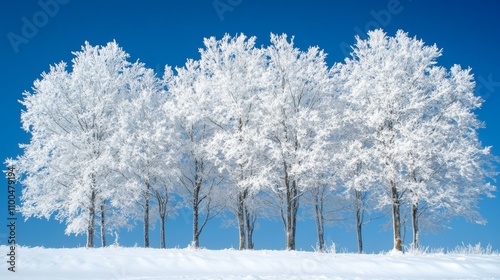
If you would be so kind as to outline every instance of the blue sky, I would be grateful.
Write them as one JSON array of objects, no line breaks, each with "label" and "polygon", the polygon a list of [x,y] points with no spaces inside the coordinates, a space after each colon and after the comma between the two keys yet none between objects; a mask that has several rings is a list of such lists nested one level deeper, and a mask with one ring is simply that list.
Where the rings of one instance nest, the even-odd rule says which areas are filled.
[{"label": "blue sky", "polygon": [[[22,92],[30,89],[35,79],[52,64],[62,61],[70,62],[73,51],[77,51],[85,41],[101,45],[115,39],[134,60],[139,59],[162,76],[165,64],[180,66],[189,58],[197,58],[204,37],[213,36],[220,38],[226,33],[234,35],[241,32],[258,38],[258,45],[268,44],[270,32],[294,35],[297,46],[304,49],[317,44],[327,52],[330,66],[346,57],[346,46],[353,44],[355,35],[363,36],[368,29],[382,27],[392,36],[399,28],[445,50],[438,64],[448,67],[455,64],[473,68],[477,84],[476,93],[486,99],[482,109],[477,112],[479,119],[485,122],[487,128],[480,131],[480,138],[484,145],[493,146],[493,154],[500,155],[499,123],[498,108],[500,104],[500,25],[498,18],[500,4],[496,1],[365,0],[315,0],[309,1],[271,0],[263,1],[241,0],[112,1],[48,0],[32,1],[22,0],[3,0],[0,9],[0,59],[2,67],[0,82],[2,136],[0,140],[0,160],[21,154],[18,143],[27,143],[30,137],[20,129],[20,114],[22,107],[16,100],[22,99]],[[447,231],[422,236],[423,246],[451,248],[462,243],[474,243],[491,244],[495,249],[500,250],[500,198],[481,200],[481,213],[489,220],[486,226],[465,223],[462,218],[455,220]],[[64,236],[64,225],[53,221],[31,219],[24,223],[18,215],[17,241],[21,244],[31,246],[62,247],[85,246],[85,236]],[[237,228],[221,228],[222,221],[217,219],[210,222],[201,237],[201,246],[213,249],[238,247]],[[281,221],[261,221],[254,235],[257,249],[284,249],[284,235]],[[191,213],[185,208],[175,220],[167,221],[167,247],[185,247],[191,241]],[[385,225],[386,219],[365,226],[365,248],[368,253],[392,249],[392,235]],[[329,227],[326,233],[327,242],[335,242],[338,248],[356,251],[356,235],[344,227]],[[298,223],[297,249],[309,250],[316,242],[315,228],[311,219]],[[142,245],[142,225],[138,224],[133,232],[120,232],[120,244],[127,246]],[[0,224],[7,222],[7,183],[5,179],[0,190]],[[151,231],[152,246],[159,247],[158,229]],[[6,226],[0,228],[0,244],[7,244]],[[408,231],[405,241],[410,244],[411,236]],[[17,185],[18,197],[22,186]],[[108,236],[108,241],[113,241],[113,237]]]}]

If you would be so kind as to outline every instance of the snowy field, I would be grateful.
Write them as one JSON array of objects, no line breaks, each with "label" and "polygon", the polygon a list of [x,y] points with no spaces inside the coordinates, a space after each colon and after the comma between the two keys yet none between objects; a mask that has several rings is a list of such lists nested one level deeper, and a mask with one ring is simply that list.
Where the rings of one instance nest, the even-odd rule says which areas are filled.
[{"label": "snowy field", "polygon": [[102,249],[87,249],[83,248],[67,249],[17,248],[16,273],[7,270],[6,259],[7,246],[0,246],[3,257],[0,279],[45,279],[49,280],[64,279],[128,279],[132,280],[163,279],[293,279],[500,279],[500,255],[438,254],[415,255],[405,254],[368,254],[364,255],[303,252],[271,251],[204,250],[182,249],[108,248]]}]

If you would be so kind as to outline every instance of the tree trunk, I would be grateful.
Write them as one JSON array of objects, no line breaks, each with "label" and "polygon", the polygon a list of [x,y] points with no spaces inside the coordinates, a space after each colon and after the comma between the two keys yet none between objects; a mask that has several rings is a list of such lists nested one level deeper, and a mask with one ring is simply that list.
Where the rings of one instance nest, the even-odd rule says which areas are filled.
[{"label": "tree trunk", "polygon": [[322,222],[321,223],[321,218],[317,218],[316,224],[317,224],[318,245],[319,246],[318,248],[319,252],[325,252],[325,248],[324,233],[324,226]]},{"label": "tree trunk", "polygon": [[195,169],[194,178],[192,205],[193,207],[193,239],[191,245],[195,248],[199,248],[199,238],[203,225],[200,229],[199,220],[199,207],[201,202],[200,199],[200,193],[203,182],[203,179],[201,175],[203,171],[203,161],[201,160],[195,159],[194,162]]},{"label": "tree trunk", "polygon": [[150,247],[149,232],[149,208],[150,198],[150,194],[149,189],[150,191],[150,186],[148,182],[146,185],[145,197],[144,212],[144,245],[146,248]]},{"label": "tree trunk", "polygon": [[418,202],[413,204],[412,205],[412,217],[413,237],[413,249],[415,249],[415,250],[419,248],[419,237],[418,218]]},{"label": "tree trunk", "polygon": [[168,205],[169,195],[167,191],[165,191],[165,195],[163,197],[161,192],[157,190],[154,191],[154,196],[156,197],[157,201],[158,208],[158,212],[160,219],[160,247],[164,249],[165,248],[166,248],[165,226],[167,214],[167,209]]},{"label": "tree trunk", "polygon": [[248,227],[247,228],[247,249],[252,250],[254,249],[253,236],[254,226],[253,222],[251,222],[247,220]]},{"label": "tree trunk", "polygon": [[245,206],[246,220],[247,242],[247,249],[252,250],[254,249],[253,237],[253,233],[255,226],[256,219],[256,215],[252,215],[251,211],[249,211]]},{"label": "tree trunk", "polygon": [[357,217],[357,223],[356,230],[357,234],[358,248],[358,253],[362,254],[363,253],[363,249],[362,232],[362,223]]},{"label": "tree trunk", "polygon": [[390,182],[391,187],[392,201],[392,209],[394,237],[394,247],[393,249],[398,251],[402,251],[401,232],[400,210],[399,194],[394,181],[392,179]]},{"label": "tree trunk", "polygon": [[291,211],[292,207],[291,202],[291,198],[290,187],[288,182],[286,182],[286,222],[285,226],[286,234],[286,249],[289,250],[294,250],[293,237],[292,230],[291,232],[292,220]]},{"label": "tree trunk", "polygon": [[324,227],[323,206],[323,200],[320,196],[319,193],[315,193],[314,195],[315,219],[317,229],[318,241],[318,248],[319,252],[324,252],[325,250],[324,233]]},{"label": "tree trunk", "polygon": [[296,223],[296,219],[298,207],[298,192],[297,188],[296,181],[286,183],[286,200],[287,198],[286,205],[287,209],[286,218],[286,246],[287,250],[295,250],[295,243]]},{"label": "tree trunk", "polygon": [[[195,248],[199,248],[199,239],[198,222],[198,213],[197,213],[196,213],[194,217],[193,228],[193,237],[192,246]],[[197,209],[196,211],[197,212]]]},{"label": "tree trunk", "polygon": [[87,229],[87,238],[86,247],[89,248],[93,248],[94,246],[95,223],[95,207],[96,193],[95,189],[92,188],[90,200],[89,213],[89,217]]},{"label": "tree trunk", "polygon": [[355,200],[356,198],[355,204],[356,230],[357,234],[358,248],[358,253],[363,253],[362,229],[362,228],[364,217],[364,208],[362,205],[362,199],[363,199],[361,191],[355,190]]},{"label": "tree trunk", "polygon": [[244,206],[245,198],[245,191],[240,190],[238,195],[238,199],[237,203],[238,203],[237,211],[237,215],[239,231],[239,250],[244,250],[245,248],[246,243],[245,236],[245,228],[246,224],[245,217],[246,219],[245,210],[245,204]]},{"label": "tree trunk", "polygon": [[197,185],[196,184],[193,194],[193,238],[192,245],[195,249],[199,247],[199,232],[198,228],[199,216],[199,189]]},{"label": "tree trunk", "polygon": [[[246,238],[248,227],[247,215],[246,211],[245,202],[247,195],[247,189],[240,189],[238,193],[237,217],[238,221],[239,235],[239,250],[244,250],[246,245]],[[243,142],[242,132],[243,122],[241,116],[238,120],[238,124],[239,142],[239,146],[241,146]],[[244,174],[243,165],[239,164],[240,182],[244,182]],[[240,153],[239,159],[242,160],[242,156]]]},{"label": "tree trunk", "polygon": [[106,242],[105,225],[105,202],[102,202],[101,207],[101,243],[102,247],[106,247]]},{"label": "tree trunk", "polygon": [[164,249],[166,248],[165,233],[165,225],[166,219],[165,215],[162,215],[160,218],[160,224],[161,222],[160,229],[160,246],[163,250]]}]

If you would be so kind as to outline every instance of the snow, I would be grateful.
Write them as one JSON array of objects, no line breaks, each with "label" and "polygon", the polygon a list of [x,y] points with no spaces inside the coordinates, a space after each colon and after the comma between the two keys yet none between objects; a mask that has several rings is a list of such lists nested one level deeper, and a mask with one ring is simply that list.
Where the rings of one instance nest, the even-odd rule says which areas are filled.
[{"label": "snow", "polygon": [[342,254],[293,251],[245,251],[229,250],[161,249],[129,248],[118,247],[91,249],[82,248],[58,249],[17,247],[16,272],[7,271],[7,257],[8,247],[0,246],[3,257],[2,266],[0,270],[0,279],[51,279],[134,279],[138,280],[157,279],[243,279],[247,280],[254,279],[500,279],[500,254],[479,255],[451,254],[426,254],[422,255],[402,254]]}]

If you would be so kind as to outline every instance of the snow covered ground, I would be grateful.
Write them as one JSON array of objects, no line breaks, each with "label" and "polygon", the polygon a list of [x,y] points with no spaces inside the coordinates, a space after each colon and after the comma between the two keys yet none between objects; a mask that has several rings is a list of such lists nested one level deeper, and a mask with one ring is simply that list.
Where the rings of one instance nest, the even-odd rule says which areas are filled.
[{"label": "snow covered ground", "polygon": [[271,251],[204,250],[182,249],[109,248],[101,249],[87,249],[83,248],[69,249],[18,248],[16,254],[16,273],[8,271],[7,257],[8,249],[5,245],[0,247],[3,258],[0,273],[0,279],[45,279],[49,280],[64,279],[127,279],[131,280],[162,279],[293,279],[500,279],[500,255],[430,254],[423,255],[397,254],[368,254],[364,255],[303,252]]}]

